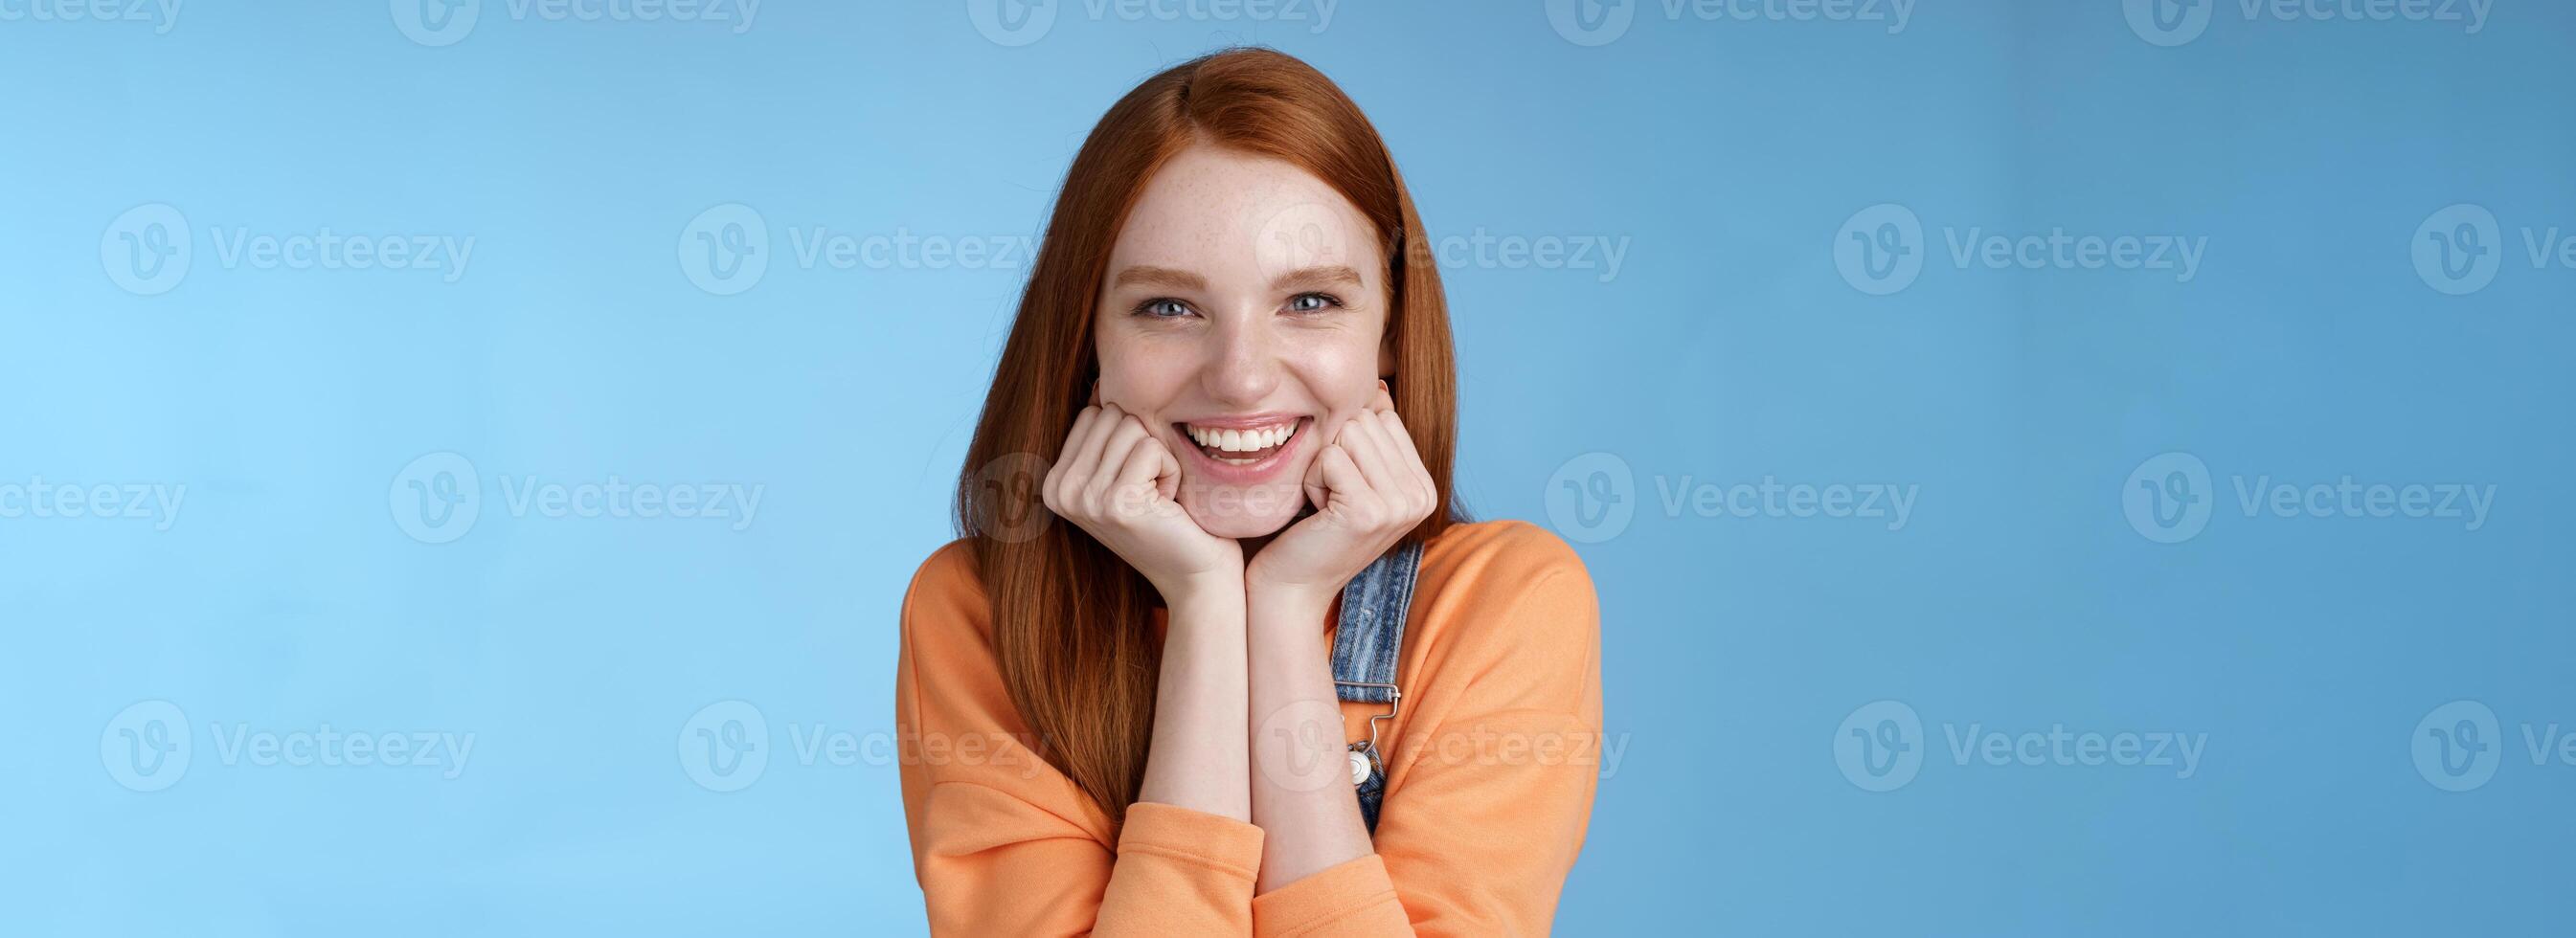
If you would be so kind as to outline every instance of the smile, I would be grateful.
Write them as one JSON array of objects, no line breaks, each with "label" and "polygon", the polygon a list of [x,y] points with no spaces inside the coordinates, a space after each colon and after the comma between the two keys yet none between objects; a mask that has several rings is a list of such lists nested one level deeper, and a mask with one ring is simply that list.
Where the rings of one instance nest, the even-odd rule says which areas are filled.
[{"label": "smile", "polygon": [[1200,452],[1212,460],[1236,466],[1252,466],[1262,462],[1284,450],[1297,433],[1301,418],[1291,417],[1253,426],[1221,426],[1209,424],[1187,423],[1174,425],[1199,445]]}]

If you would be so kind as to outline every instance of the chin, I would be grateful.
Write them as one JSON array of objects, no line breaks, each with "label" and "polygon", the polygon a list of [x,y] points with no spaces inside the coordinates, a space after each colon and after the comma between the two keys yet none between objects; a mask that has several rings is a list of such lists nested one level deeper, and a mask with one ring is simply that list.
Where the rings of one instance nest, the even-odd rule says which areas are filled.
[{"label": "chin", "polygon": [[1184,480],[1185,491],[1180,501],[1195,523],[1210,534],[1229,539],[1250,539],[1276,534],[1294,521],[1306,502],[1301,485],[1242,486],[1204,483],[1193,485]]}]

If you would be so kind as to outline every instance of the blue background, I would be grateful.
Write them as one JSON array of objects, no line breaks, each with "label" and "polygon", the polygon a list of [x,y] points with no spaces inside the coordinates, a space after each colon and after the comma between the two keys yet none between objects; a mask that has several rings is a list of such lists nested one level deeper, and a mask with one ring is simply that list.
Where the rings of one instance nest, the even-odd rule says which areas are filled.
[{"label": "blue background", "polygon": [[[896,604],[917,562],[948,537],[949,492],[1026,263],[799,265],[794,237],[1033,239],[1075,146],[1110,101],[1159,67],[1232,42],[1275,44],[1334,75],[1387,135],[1434,236],[1623,241],[1618,272],[1472,257],[1445,264],[1464,383],[1459,488],[1476,513],[1576,532],[1602,598],[1607,730],[1623,740],[1557,919],[1563,933],[2006,934],[2564,932],[2576,862],[2576,764],[2528,758],[2523,734],[2576,732],[2567,423],[2576,270],[2526,257],[2523,232],[2576,234],[2576,7],[2501,0],[2477,32],[2460,23],[2281,18],[2220,1],[2189,35],[2133,26],[2119,2],[1920,3],[1905,24],[1792,18],[1785,0],[1708,20],[1648,0],[1551,14],[1544,2],[1338,3],[1324,29],[1172,0],[1135,21],[1060,0],[1043,28],[980,30],[965,4],[762,3],[747,31],[722,23],[553,18],[489,0],[460,42],[426,46],[397,26],[401,5],[195,2],[169,22],[0,21],[0,482],[186,488],[174,516],[41,518],[0,489],[1,932],[16,934],[874,933],[922,928],[892,763],[796,759],[798,737],[890,733]],[[761,487],[752,518],[558,517],[510,510],[507,485],[610,479]],[[474,237],[463,273],[227,265],[217,239],[320,232]],[[475,733],[464,769],[227,763],[223,733],[317,731]],[[2197,271],[1992,267],[1949,252],[1967,232],[2206,238]],[[2337,483],[2494,486],[2485,521],[2243,511],[2236,485]],[[1954,758],[1957,734],[2052,729],[2205,737],[2197,769]],[[1915,487],[1908,520],[1668,510],[1670,487],[1763,481]],[[2457,202],[2494,213],[2493,282],[2455,297],[2409,259],[2423,222]],[[743,700],[766,722],[769,762],[744,788],[712,791],[682,744],[704,706]],[[704,290],[678,259],[703,209],[748,205],[768,240],[766,272]],[[152,203],[183,213],[192,265],[167,293],[122,290],[119,215]],[[1921,273],[1896,289],[1836,265],[1847,219],[1887,202],[1919,218]],[[2459,699],[2490,710],[2489,780],[2454,793],[2414,756],[2428,712]],[[443,544],[406,533],[404,467],[437,452],[463,459],[480,516]],[[2204,530],[2131,521],[2132,471],[2171,451],[2203,461]],[[1900,783],[1837,758],[1857,709],[1883,699],[1916,713],[1917,774]],[[183,711],[191,762],[166,789],[118,759],[129,706],[153,700]],[[1634,511],[1622,525],[1548,505],[1572,466]]]}]

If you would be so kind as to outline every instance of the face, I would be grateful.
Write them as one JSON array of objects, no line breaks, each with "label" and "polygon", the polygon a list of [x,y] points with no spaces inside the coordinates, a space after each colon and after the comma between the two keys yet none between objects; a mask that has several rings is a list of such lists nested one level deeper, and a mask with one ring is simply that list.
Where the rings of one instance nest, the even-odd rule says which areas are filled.
[{"label": "face", "polygon": [[1101,399],[1136,414],[1172,452],[1182,468],[1179,501],[1203,529],[1220,537],[1247,538],[1274,534],[1293,520],[1306,501],[1302,481],[1330,431],[1371,404],[1391,353],[1384,343],[1388,291],[1384,262],[1372,228],[1358,210],[1323,181],[1283,161],[1200,145],[1175,156],[1148,182],[1113,249],[1096,317]]}]

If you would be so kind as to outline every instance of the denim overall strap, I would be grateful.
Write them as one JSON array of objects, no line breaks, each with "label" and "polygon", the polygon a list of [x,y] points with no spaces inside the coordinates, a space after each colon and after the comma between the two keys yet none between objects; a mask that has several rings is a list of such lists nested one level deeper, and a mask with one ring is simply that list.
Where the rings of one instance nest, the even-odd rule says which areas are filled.
[{"label": "denim overall strap", "polygon": [[1353,578],[1343,591],[1332,655],[1332,668],[1338,698],[1343,701],[1387,705],[1388,712],[1370,717],[1370,739],[1350,745],[1351,770],[1364,822],[1373,835],[1387,778],[1380,727],[1401,708],[1401,692],[1397,685],[1398,662],[1422,549],[1419,543],[1405,543],[1390,551]]}]

